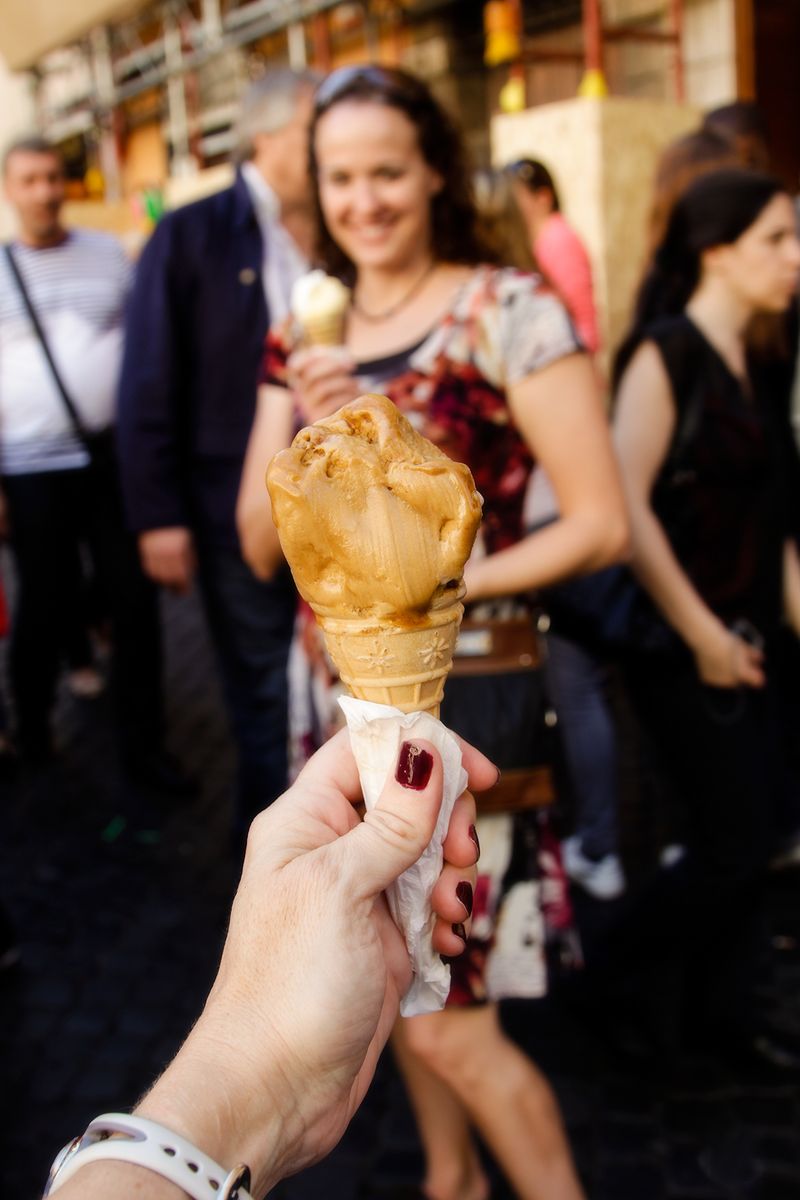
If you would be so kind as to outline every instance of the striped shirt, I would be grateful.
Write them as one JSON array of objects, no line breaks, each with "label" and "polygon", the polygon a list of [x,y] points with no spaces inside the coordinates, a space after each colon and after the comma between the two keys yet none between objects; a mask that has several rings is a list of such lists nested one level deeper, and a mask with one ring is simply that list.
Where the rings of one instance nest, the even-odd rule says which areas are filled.
[{"label": "striped shirt", "polygon": [[[122,350],[124,308],[133,270],[119,242],[108,234],[76,229],[56,248],[35,249],[16,242],[12,249],[44,329],[54,359],[67,390],[88,431],[106,429],[113,421]],[[83,467],[88,464],[88,454],[74,429],[4,254],[0,256],[0,473],[21,474]]]}]

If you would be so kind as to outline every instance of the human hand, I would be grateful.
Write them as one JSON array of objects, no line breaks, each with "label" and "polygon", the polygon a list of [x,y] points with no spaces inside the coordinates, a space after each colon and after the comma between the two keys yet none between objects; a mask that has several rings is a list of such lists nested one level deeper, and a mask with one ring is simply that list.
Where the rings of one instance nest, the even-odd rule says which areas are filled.
[{"label": "human hand", "polygon": [[307,423],[311,423],[336,411],[359,395],[361,390],[353,374],[355,363],[346,347],[312,346],[295,351],[288,360],[288,381],[303,420]]},{"label": "human hand", "polygon": [[[438,752],[423,740],[414,743],[432,758],[430,779],[417,791],[389,778],[378,806],[361,821],[353,805],[362,793],[346,730],[316,753],[290,791],[254,820],[220,969],[204,1013],[177,1058],[137,1111],[183,1134],[223,1164],[246,1160],[254,1171],[253,1195],[260,1195],[280,1178],[321,1157],[336,1144],[365,1093],[411,977],[404,941],[387,910],[383,890],[419,857],[432,836],[441,801],[442,771]],[[432,941],[438,952],[454,956],[464,948],[452,925],[468,923],[468,914],[455,889],[461,881],[474,885],[477,848],[470,831],[476,817],[472,798],[466,792],[456,803],[444,845],[445,864],[431,901],[437,917]],[[497,769],[473,748],[463,743],[463,758],[472,788],[484,789],[496,782]]]},{"label": "human hand", "polygon": [[196,560],[192,535],[187,527],[176,526],[149,530],[140,533],[138,541],[140,557],[145,574],[155,582],[179,594],[184,594],[189,591],[196,567]]},{"label": "human hand", "polygon": [[751,644],[718,621],[715,627],[708,630],[703,641],[694,648],[695,661],[701,681],[710,686],[721,688],[735,688],[741,686],[762,688],[766,681],[763,650]]}]

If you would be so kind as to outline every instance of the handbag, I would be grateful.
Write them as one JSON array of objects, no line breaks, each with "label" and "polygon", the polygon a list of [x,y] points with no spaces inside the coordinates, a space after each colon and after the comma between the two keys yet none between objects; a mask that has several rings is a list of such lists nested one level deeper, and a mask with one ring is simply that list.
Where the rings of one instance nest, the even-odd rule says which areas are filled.
[{"label": "handbag", "polygon": [[549,763],[552,757],[555,716],[548,704],[540,662],[540,654],[532,616],[527,614],[509,619],[476,621],[468,618],[462,622],[452,668],[447,680],[440,715],[444,723],[491,758],[502,771],[501,779],[490,790],[475,795],[479,814],[539,809],[552,804],[554,793]]},{"label": "handbag", "polygon": [[10,244],[6,243],[3,247],[8,264],[49,367],[61,399],[77,436],[89,454],[90,468],[97,481],[119,492],[115,439],[112,427],[98,431],[88,429],[65,385],[54,359],[41,322]]}]

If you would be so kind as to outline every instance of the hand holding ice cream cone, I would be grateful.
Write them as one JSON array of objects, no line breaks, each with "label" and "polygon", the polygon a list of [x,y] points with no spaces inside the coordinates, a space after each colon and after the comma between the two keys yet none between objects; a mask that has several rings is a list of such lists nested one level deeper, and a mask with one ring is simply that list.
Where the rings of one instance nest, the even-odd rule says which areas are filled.
[{"label": "hand holding ice cream cone", "polygon": [[431,895],[441,869],[443,840],[453,804],[465,786],[460,747],[454,736],[436,719],[463,612],[463,570],[481,519],[481,501],[468,468],[451,460],[413,428],[386,396],[362,396],[330,417],[300,431],[289,448],[275,456],[267,473],[272,509],[281,544],[299,591],[314,610],[342,679],[354,698],[340,701],[345,711],[368,812],[375,804],[402,739],[421,735],[439,748],[444,764],[445,793],[438,826],[427,849],[387,892],[389,907],[405,938],[415,979],[400,1008],[405,1016],[441,1009],[450,988],[450,969],[433,949]]}]

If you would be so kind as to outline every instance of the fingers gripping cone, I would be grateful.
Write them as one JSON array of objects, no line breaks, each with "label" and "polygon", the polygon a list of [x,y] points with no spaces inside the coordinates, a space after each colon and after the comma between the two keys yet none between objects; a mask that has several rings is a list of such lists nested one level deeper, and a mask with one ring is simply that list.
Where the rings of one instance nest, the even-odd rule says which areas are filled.
[{"label": "fingers gripping cone", "polygon": [[437,717],[447,674],[450,668],[463,610],[463,571],[480,521],[481,502],[468,468],[451,460],[415,430],[386,396],[364,396],[298,434],[291,447],[274,457],[268,472],[268,484],[279,537],[299,590],[315,612],[342,680],[354,697],[394,706],[404,712],[426,711]]}]

